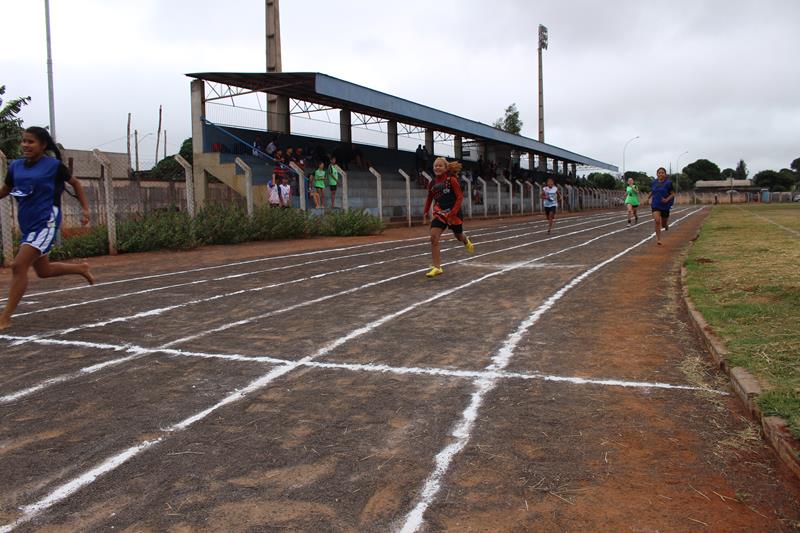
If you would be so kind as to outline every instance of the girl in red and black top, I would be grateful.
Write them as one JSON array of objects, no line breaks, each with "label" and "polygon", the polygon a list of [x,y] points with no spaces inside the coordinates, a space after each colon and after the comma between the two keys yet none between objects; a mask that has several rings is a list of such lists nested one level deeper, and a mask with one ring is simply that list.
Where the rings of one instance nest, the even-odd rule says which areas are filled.
[{"label": "girl in red and black top", "polygon": [[474,253],[474,244],[463,234],[463,222],[460,216],[463,194],[457,177],[461,169],[461,164],[457,162],[448,162],[444,157],[440,157],[435,160],[433,167],[435,177],[428,186],[428,194],[424,210],[424,222],[427,223],[427,219],[432,203],[433,205],[433,214],[430,229],[432,264],[431,268],[426,274],[427,278],[432,278],[443,273],[440,256],[440,238],[445,229],[450,228],[458,240],[464,244],[468,253]]}]

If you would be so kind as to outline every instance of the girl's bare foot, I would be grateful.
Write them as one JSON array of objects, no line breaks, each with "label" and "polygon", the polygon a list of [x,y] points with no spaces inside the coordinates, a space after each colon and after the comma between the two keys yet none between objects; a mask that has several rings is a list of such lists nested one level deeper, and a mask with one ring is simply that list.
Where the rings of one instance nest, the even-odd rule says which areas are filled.
[{"label": "girl's bare foot", "polygon": [[89,285],[94,285],[95,281],[94,276],[90,273],[89,263],[81,263],[81,270],[80,274],[84,277]]},{"label": "girl's bare foot", "polygon": [[11,319],[3,316],[0,316],[0,331],[7,329],[11,324]]}]

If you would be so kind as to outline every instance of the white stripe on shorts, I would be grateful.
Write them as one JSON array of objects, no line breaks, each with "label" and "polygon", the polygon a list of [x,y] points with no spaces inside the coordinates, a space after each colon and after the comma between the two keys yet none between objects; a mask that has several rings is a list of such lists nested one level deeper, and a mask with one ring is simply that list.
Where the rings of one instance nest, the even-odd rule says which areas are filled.
[{"label": "white stripe on shorts", "polygon": [[58,212],[58,208],[53,205],[50,218],[48,222],[48,227],[39,232],[39,234],[35,240],[31,243],[29,243],[32,247],[37,248],[41,253],[48,249],[54,238],[56,233],[56,220]]}]

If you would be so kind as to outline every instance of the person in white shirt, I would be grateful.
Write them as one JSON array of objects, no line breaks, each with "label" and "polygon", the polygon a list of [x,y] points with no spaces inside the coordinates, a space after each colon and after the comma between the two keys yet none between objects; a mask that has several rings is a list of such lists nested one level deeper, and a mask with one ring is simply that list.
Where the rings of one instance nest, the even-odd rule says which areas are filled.
[{"label": "person in white shirt", "polygon": [[547,234],[550,234],[554,226],[556,210],[558,205],[562,200],[562,195],[557,186],[555,186],[553,178],[548,178],[545,186],[542,190],[541,197],[543,200],[543,205],[548,223],[548,227]]},{"label": "person in white shirt", "polygon": [[285,173],[282,177],[280,185],[278,187],[279,191],[280,207],[285,208],[289,208],[291,205],[291,188],[288,177]]},{"label": "person in white shirt", "polygon": [[277,181],[276,175],[277,174],[273,173],[271,182],[268,183],[268,202],[271,207],[280,207],[281,203],[280,194],[280,186]]},{"label": "person in white shirt", "polygon": [[265,150],[266,154],[270,156],[272,158],[277,149],[277,147],[274,139],[272,139],[268,144]]}]

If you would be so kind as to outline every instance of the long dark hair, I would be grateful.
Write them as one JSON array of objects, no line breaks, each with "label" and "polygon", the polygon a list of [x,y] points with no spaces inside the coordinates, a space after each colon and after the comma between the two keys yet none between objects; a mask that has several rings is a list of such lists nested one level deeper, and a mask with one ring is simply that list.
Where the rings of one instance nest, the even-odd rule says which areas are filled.
[{"label": "long dark hair", "polygon": [[60,161],[62,160],[61,152],[60,151],[48,130],[44,128],[36,126],[33,126],[26,129],[25,132],[30,134],[37,138],[41,143],[45,145],[45,152],[49,151],[53,152],[54,156]]}]

